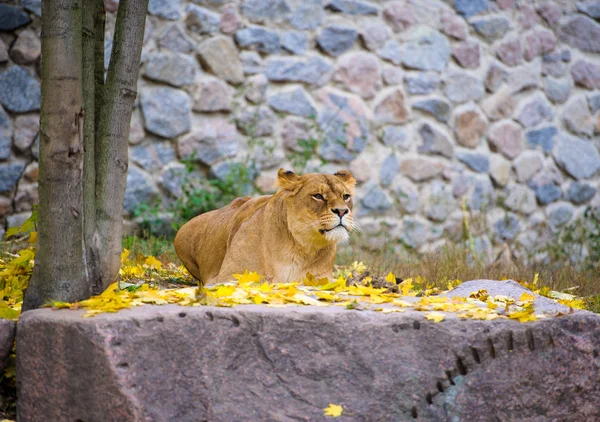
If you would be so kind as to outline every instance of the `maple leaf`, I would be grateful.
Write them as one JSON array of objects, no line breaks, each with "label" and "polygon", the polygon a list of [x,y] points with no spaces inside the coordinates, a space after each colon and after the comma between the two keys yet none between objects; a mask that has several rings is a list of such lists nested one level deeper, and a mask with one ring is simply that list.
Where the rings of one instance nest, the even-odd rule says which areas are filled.
[{"label": "maple leaf", "polygon": [[391,272],[389,272],[385,279],[387,282],[395,284],[397,283],[395,275]]},{"label": "maple leaf", "polygon": [[324,411],[324,415],[327,416],[333,417],[337,417],[341,416],[343,412],[343,408],[341,405],[329,404],[329,406],[323,409]]},{"label": "maple leaf", "polygon": [[314,286],[312,287],[324,286],[328,284],[329,283],[329,279],[325,277],[317,280],[311,273],[307,273],[305,277],[302,279],[302,283],[306,286]]},{"label": "maple leaf", "polygon": [[144,264],[151,268],[151,269],[160,270],[162,269],[162,263],[159,261],[153,256],[149,256],[145,259]]},{"label": "maple leaf", "polygon": [[401,290],[401,294],[404,296],[416,296],[417,292],[411,292],[411,291],[413,287],[413,283],[412,285],[413,280],[412,278],[408,278],[400,283],[399,286]]},{"label": "maple leaf", "polygon": [[260,274],[257,273],[259,272],[250,272],[246,269],[243,274],[233,274],[233,277],[237,280],[239,285],[242,286],[250,284],[256,282],[260,282],[261,278]]},{"label": "maple leaf", "polygon": [[444,320],[445,319],[445,315],[443,313],[437,312],[429,312],[429,313],[425,315],[426,319],[433,321],[434,323],[438,323]]},{"label": "maple leaf", "polygon": [[519,301],[524,302],[531,302],[535,300],[535,296],[526,292],[525,292],[520,296]]}]

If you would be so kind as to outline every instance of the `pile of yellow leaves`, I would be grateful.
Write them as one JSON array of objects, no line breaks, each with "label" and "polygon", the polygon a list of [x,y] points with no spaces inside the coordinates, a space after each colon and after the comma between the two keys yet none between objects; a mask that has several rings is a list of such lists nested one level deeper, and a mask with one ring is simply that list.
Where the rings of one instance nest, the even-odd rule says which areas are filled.
[{"label": "pile of yellow leaves", "polygon": [[[448,313],[455,313],[459,318],[485,320],[501,318],[511,318],[524,322],[533,321],[544,315],[536,315],[533,304],[534,296],[526,293],[516,301],[507,297],[498,296],[492,297],[484,290],[474,293],[468,298],[447,298],[443,293],[432,297],[432,293],[440,293],[419,277],[398,282],[394,274],[389,273],[386,278],[387,283],[397,284],[399,293],[388,293],[386,288],[372,287],[372,277],[364,277],[359,284],[346,283],[353,274],[363,274],[366,270],[365,264],[358,262],[337,270],[334,280],[316,278],[309,274],[301,281],[292,283],[269,283],[254,271],[234,275],[231,282],[214,286],[175,288],[160,288],[171,283],[179,287],[183,284],[194,285],[194,280],[184,268],[171,263],[164,264],[152,256],[130,258],[128,250],[122,252],[119,282],[114,283],[102,294],[77,303],[53,302],[47,305],[57,309],[86,309],[85,317],[148,304],[160,305],[177,304],[184,306],[199,306],[206,305],[227,307],[250,304],[261,304],[278,307],[291,305],[340,306],[354,310],[370,310],[384,313],[405,312],[407,308],[424,312],[424,317],[434,322],[442,322]],[[9,261],[0,261],[0,293],[5,300],[0,307],[0,317],[16,319],[19,315],[22,299],[22,291],[30,277],[33,266],[34,250],[30,248],[21,251]],[[572,307],[581,308],[582,304],[573,296],[537,289],[537,278],[526,286],[540,293],[561,295],[558,301]],[[457,280],[448,284],[449,291],[461,282]]]}]

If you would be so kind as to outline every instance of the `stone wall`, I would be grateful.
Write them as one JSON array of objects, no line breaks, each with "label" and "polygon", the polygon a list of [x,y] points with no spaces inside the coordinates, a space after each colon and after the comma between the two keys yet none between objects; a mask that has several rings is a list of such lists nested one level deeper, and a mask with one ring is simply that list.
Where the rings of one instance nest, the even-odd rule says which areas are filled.
[{"label": "stone wall", "polygon": [[[307,148],[299,140],[313,138],[319,141],[318,152],[304,167],[304,171],[350,169],[358,180],[359,215],[365,232],[370,235],[385,230],[389,237],[417,250],[433,247],[462,231],[462,203],[476,213],[482,211],[485,229],[474,232],[476,243],[484,252],[506,241],[532,251],[591,205],[599,207],[600,125],[600,1],[430,0],[373,1],[345,0],[150,0],[139,87],[130,136],[130,160],[125,207],[130,213],[138,204],[160,199],[166,202],[179,195],[184,166],[177,159],[194,156],[201,177],[224,177],[234,161],[256,164],[258,185],[265,191],[271,190],[278,167],[292,167],[293,157]],[[0,215],[6,227],[22,221],[36,199],[39,99],[39,0],[0,3]],[[106,56],[109,61],[116,2],[106,0],[108,15]]]}]

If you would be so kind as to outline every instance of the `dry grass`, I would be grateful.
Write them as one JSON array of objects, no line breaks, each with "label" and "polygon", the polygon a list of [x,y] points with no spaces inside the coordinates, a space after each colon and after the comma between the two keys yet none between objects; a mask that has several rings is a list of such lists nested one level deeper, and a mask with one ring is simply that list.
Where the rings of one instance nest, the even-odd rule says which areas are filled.
[{"label": "dry grass", "polygon": [[472,259],[468,249],[451,244],[436,252],[417,256],[413,254],[395,252],[391,247],[374,250],[365,247],[363,239],[358,238],[341,248],[338,254],[337,264],[344,265],[361,260],[374,275],[384,275],[391,271],[397,276],[403,279],[421,277],[429,284],[442,289],[446,289],[448,282],[457,279],[464,281],[478,279],[511,279],[532,282],[536,273],[539,274],[539,284],[558,291],[567,291],[572,294],[588,298],[588,302],[596,312],[600,311],[600,274],[597,270],[580,268],[569,262],[561,262],[551,266],[528,267],[518,263],[501,259],[494,265],[489,265],[485,262]]}]

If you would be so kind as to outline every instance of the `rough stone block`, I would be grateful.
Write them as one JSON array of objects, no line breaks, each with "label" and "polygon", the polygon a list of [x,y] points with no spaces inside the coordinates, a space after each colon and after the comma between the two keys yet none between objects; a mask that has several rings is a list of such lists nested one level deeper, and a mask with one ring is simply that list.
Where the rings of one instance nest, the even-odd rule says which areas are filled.
[{"label": "rough stone block", "polygon": [[3,371],[7,364],[10,353],[12,349],[16,332],[16,322],[11,320],[4,319],[0,319],[0,371]]},{"label": "rough stone block", "polygon": [[[452,420],[485,420],[491,413],[504,420],[564,419],[593,420],[600,418],[600,391],[598,362],[600,345],[600,317],[585,311],[523,324],[513,320],[476,321],[460,319],[449,313],[441,323],[426,321],[423,312],[385,313],[349,311],[340,307],[301,307],[273,308],[253,305],[230,308],[185,308],[172,305],[144,307],[82,319],[82,311],[37,310],[25,313],[19,321],[17,367],[20,377],[18,410],[21,421],[73,420],[106,421],[178,420],[182,421],[279,420],[301,419],[324,421],[323,409],[331,403],[341,404],[353,420]],[[450,295],[466,296],[480,287],[518,298],[521,290],[514,282],[477,281],[465,284]]]}]

